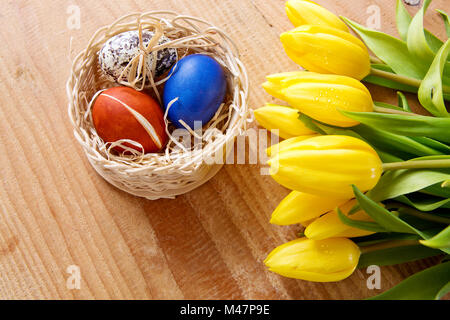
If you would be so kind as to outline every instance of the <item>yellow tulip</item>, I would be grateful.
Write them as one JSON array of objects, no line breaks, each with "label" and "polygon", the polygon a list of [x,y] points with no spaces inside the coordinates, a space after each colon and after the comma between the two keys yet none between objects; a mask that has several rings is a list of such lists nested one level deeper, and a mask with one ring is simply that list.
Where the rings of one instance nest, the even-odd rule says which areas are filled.
[{"label": "yellow tulip", "polygon": [[312,25],[323,25],[346,31],[348,32],[348,28],[342,20],[341,20],[335,15],[326,9],[312,1],[298,0],[288,0],[285,6],[286,12],[288,17],[295,27],[307,24]]},{"label": "yellow tulip", "polygon": [[263,88],[270,94],[276,98],[281,100],[285,100],[285,97],[283,96],[281,91],[289,86],[303,81],[304,82],[308,80],[308,79],[312,77],[313,73],[301,71],[295,71],[291,72],[286,72],[274,74],[266,76],[267,81],[262,84]]},{"label": "yellow tulip", "polygon": [[263,88],[271,95],[287,102],[294,108],[298,110],[302,113],[318,121],[335,126],[346,127],[351,127],[360,123],[341,114],[340,110],[348,111],[367,112],[373,111],[373,102],[369,90],[360,82],[350,77],[335,75],[328,75],[311,72],[300,71],[298,72],[288,72],[271,75],[267,77],[267,82],[263,83]]},{"label": "yellow tulip", "polygon": [[298,136],[284,140],[281,142],[277,144],[275,144],[266,149],[266,152],[269,157],[274,156],[279,150],[291,148],[291,147],[295,147],[296,143],[303,141],[312,137],[319,136],[319,134],[313,134],[309,135],[306,135]]},{"label": "yellow tulip", "polygon": [[279,129],[279,136],[284,139],[288,139],[292,137],[303,135],[310,135],[315,134],[315,132],[307,128],[299,118],[298,110],[289,107],[272,104],[267,104],[264,107],[254,110],[255,117],[259,124],[265,128],[271,131],[275,129]]},{"label": "yellow tulip", "polygon": [[[318,218],[306,227],[305,232],[306,237],[316,240],[320,240],[328,238],[343,237],[349,238],[369,235],[375,233],[370,231],[360,229],[349,226],[341,222],[336,209]],[[365,211],[361,210],[349,216],[351,219],[356,220],[373,222],[373,220]],[[357,204],[357,200],[351,200],[340,207],[341,213],[348,215],[348,212]]]},{"label": "yellow tulip", "polygon": [[350,240],[346,238],[334,238],[322,240],[315,240],[304,238],[300,238],[284,244],[274,249],[267,257],[264,262],[270,271],[274,272],[286,277],[318,282],[326,282],[339,281],[346,278],[352,274],[357,266],[360,255],[360,251],[358,246]]},{"label": "yellow tulip", "polygon": [[280,39],[288,56],[295,62],[307,70],[321,73],[345,75],[360,80],[367,76],[371,69],[369,53],[363,42],[348,32],[329,27],[314,25],[303,25],[280,35]]},{"label": "yellow tulip", "polygon": [[329,197],[323,197],[296,191],[292,191],[288,196],[283,199],[274,211],[271,218],[270,223],[278,225],[287,225],[299,223],[305,225],[305,222],[318,217],[323,214],[326,213],[349,200],[348,199],[344,199]]},{"label": "yellow tulip", "polygon": [[280,150],[267,162],[270,166],[269,173],[278,183],[292,190],[313,194],[326,197],[345,198],[349,199],[353,197],[352,184],[357,186],[363,192],[371,189],[377,184],[382,172],[382,162],[373,148],[365,142],[354,137],[334,135],[325,135],[310,138],[297,143],[295,148],[288,148],[284,150]]}]

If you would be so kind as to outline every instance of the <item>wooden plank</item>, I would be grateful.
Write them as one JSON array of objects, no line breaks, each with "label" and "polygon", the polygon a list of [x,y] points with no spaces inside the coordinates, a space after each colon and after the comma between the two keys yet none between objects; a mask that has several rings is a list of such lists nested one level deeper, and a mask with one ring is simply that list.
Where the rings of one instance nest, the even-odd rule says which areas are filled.
[{"label": "wooden plank", "polygon": [[[95,30],[129,12],[168,9],[205,18],[227,31],[238,44],[249,73],[252,90],[250,104],[255,109],[271,99],[259,86],[267,74],[293,69],[297,66],[285,56],[278,38],[281,32],[292,27],[284,14],[283,1],[242,0],[238,1],[165,0],[147,1],[76,1],[81,13],[81,29],[70,30],[67,26],[68,2],[18,0],[4,3],[1,11],[0,48],[0,140],[4,150],[0,154],[0,299],[179,299],[183,298],[250,299],[338,299],[362,298],[377,293],[366,288],[367,274],[362,270],[340,283],[321,284],[283,278],[266,271],[261,261],[273,247],[294,238],[298,227],[279,227],[268,224],[271,211],[288,192],[268,177],[260,175],[260,165],[227,165],[207,184],[174,200],[150,201],[131,196],[112,187],[94,172],[74,138],[67,115],[65,84],[73,56],[85,45]],[[367,6],[378,5],[381,9],[381,30],[395,33],[392,1],[322,1],[318,2],[363,24],[367,18]],[[400,266],[382,268],[382,290],[387,289],[409,275],[433,264],[437,260],[429,259]],[[69,265],[79,265],[82,278],[80,290],[69,290],[66,285]],[[442,25],[437,15],[429,13],[427,17],[428,27],[443,37]],[[390,90],[376,89],[375,98],[395,97]],[[445,0],[435,0],[431,8],[445,8]]]}]

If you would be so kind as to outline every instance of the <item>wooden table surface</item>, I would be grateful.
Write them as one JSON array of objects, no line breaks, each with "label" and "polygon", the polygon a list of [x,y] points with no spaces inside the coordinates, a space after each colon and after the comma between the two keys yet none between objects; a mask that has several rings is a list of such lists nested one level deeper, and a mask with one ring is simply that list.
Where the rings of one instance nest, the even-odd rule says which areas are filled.
[{"label": "wooden table surface", "polygon": [[[227,165],[205,185],[174,200],[151,201],[129,195],[109,185],[90,166],[81,148],[74,138],[68,117],[65,84],[73,57],[85,46],[95,30],[130,12],[168,9],[204,18],[227,31],[239,45],[243,61],[248,68],[251,85],[250,106],[256,109],[271,98],[259,87],[267,74],[291,70],[297,66],[283,53],[278,34],[292,27],[284,13],[284,0],[152,0],[91,1],[83,0],[61,1],[4,0],[0,13],[0,120],[0,138],[2,149],[0,156],[0,299],[298,299],[353,299],[368,297],[392,287],[406,277],[433,264],[437,260],[430,259],[381,269],[381,290],[369,290],[366,285],[368,275],[365,270],[358,270],[349,278],[338,283],[315,283],[283,278],[265,270],[262,260],[276,246],[294,238],[299,226],[281,227],[268,224],[270,214],[277,204],[288,192],[269,177],[260,175],[260,167],[256,165]],[[396,34],[394,20],[395,0],[330,1],[318,0],[324,6],[363,24],[374,23],[373,16],[380,9],[380,26],[383,31]],[[434,0],[427,15],[427,27],[444,39],[443,24],[433,8],[448,9],[448,0]],[[68,267],[74,265],[80,268],[81,281],[79,290],[68,286]],[[386,101],[393,100],[394,94],[390,90],[372,87],[375,99]],[[73,28],[73,14],[79,7],[81,20],[80,29]]]}]

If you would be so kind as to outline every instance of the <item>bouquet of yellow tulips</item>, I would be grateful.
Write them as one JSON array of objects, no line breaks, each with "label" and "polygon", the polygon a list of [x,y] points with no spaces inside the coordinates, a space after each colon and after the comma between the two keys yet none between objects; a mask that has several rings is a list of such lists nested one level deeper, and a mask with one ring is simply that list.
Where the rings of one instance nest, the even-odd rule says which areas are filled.
[{"label": "bouquet of yellow tulips", "polygon": [[[433,256],[442,256],[441,263],[412,276],[393,288],[374,298],[387,299],[438,299],[450,291],[450,117],[444,102],[450,99],[450,41],[443,42],[423,28],[423,18],[431,0],[425,0],[423,6],[414,17],[410,16],[400,0],[398,0],[396,18],[400,39],[364,27],[344,17],[340,18],[312,1],[302,0],[289,0],[286,4],[286,13],[296,29],[281,34],[280,38],[287,55],[304,69],[270,75],[262,86],[267,92],[288,105],[269,104],[254,111],[260,125],[270,130],[276,130],[284,141],[267,149],[271,176],[281,185],[292,190],[273,212],[270,223],[279,225],[302,224],[305,228],[300,238],[281,245],[273,250],[264,261],[269,270],[287,277],[319,282],[338,281],[350,276],[357,267],[391,265]],[[404,95],[398,91],[399,106],[372,101],[371,93],[360,81],[372,83],[398,90],[417,93],[419,102],[432,116],[424,116],[413,113]],[[444,20],[448,36],[450,36],[450,19],[445,12],[438,10]],[[363,40],[351,34],[348,26]],[[371,58],[368,48],[377,56]],[[428,290],[418,290],[422,286]]]}]

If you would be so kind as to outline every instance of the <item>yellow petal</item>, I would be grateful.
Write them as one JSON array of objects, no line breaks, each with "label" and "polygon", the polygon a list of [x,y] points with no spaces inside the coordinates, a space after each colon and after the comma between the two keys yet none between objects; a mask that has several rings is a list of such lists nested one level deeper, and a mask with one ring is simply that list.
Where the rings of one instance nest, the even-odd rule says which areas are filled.
[{"label": "yellow petal", "polygon": [[347,86],[364,91],[369,97],[371,96],[369,90],[359,81],[353,78],[347,76],[330,74],[323,74],[314,72],[304,71],[299,71],[293,72],[280,73],[267,76],[267,80],[277,85],[282,89],[284,89],[296,84],[303,83],[313,83],[332,84],[336,84],[340,85]]},{"label": "yellow petal", "polygon": [[286,72],[273,74],[266,76],[266,79],[270,82],[277,84],[286,79],[294,77],[301,76],[306,72],[303,71],[292,71],[290,72]]},{"label": "yellow petal", "polygon": [[271,167],[269,172],[274,180],[289,189],[322,196],[331,196],[337,198],[353,198],[352,184],[356,185],[362,192],[369,190],[375,186],[382,174],[382,162],[373,148],[362,140],[347,136],[328,135],[310,138],[296,144],[296,147],[280,151],[267,162]]},{"label": "yellow petal", "polygon": [[283,150],[288,148],[295,147],[295,144],[302,141],[319,135],[320,134],[313,134],[309,135],[306,135],[298,136],[291,138],[285,140],[266,149],[266,152],[269,157],[273,156],[281,150],[283,149]]},{"label": "yellow petal", "polygon": [[336,238],[321,240],[313,240],[305,238],[301,238],[289,242],[282,245],[273,250],[264,261],[269,270],[288,277],[310,281],[325,282],[342,280],[352,274],[358,263],[360,252],[358,246],[348,239],[344,238]]},{"label": "yellow petal", "polygon": [[349,33],[332,28],[309,25],[304,25],[288,32],[283,33],[280,38],[286,52],[292,60],[304,68],[310,71],[322,73],[329,73],[348,76],[360,80],[369,74],[370,70],[370,57],[367,49],[361,41]]},{"label": "yellow petal", "polygon": [[274,97],[280,99],[280,100],[284,100],[284,98],[281,93],[281,91],[283,88],[278,84],[268,81],[267,81],[263,83],[262,86],[265,90],[268,93]]},{"label": "yellow petal", "polygon": [[342,114],[340,110],[346,111],[369,112],[373,110],[373,102],[370,96],[363,90],[352,87],[347,85],[326,83],[308,82],[310,83],[297,83],[282,90],[282,93],[288,103],[293,107],[297,109],[301,112],[321,122],[342,127],[349,127],[357,125],[359,122],[349,118]]},{"label": "yellow petal", "polygon": [[267,105],[253,111],[256,119],[260,125],[269,130],[272,131],[276,129],[279,130],[279,136],[285,139],[288,139],[296,136],[305,135],[310,135],[315,134],[315,132],[307,128],[302,121],[298,119],[299,115],[297,110],[292,108],[273,104],[265,104]]},{"label": "yellow petal", "polygon": [[347,76],[325,74],[303,71],[295,71],[275,74],[267,76],[267,82],[263,85],[267,92],[280,99],[287,101],[295,108],[313,118],[321,122],[344,127],[353,126],[359,123],[343,115],[340,110],[367,112],[373,110],[373,102],[369,90],[359,81]]},{"label": "yellow petal", "polygon": [[[365,236],[375,233],[370,231],[360,229],[349,226],[341,222],[337,210],[332,210],[332,211],[318,218],[306,227],[305,234],[309,239],[320,240],[328,238],[341,237],[348,237],[346,238]],[[373,219],[362,210],[361,210],[351,215],[351,219],[361,221],[373,221]],[[342,213],[348,215],[348,212],[357,204],[357,200],[351,200],[340,207]]]},{"label": "yellow petal", "polygon": [[348,31],[348,28],[343,21],[338,18],[338,17],[326,9],[315,3],[311,1],[297,0],[289,0],[286,4],[286,11],[287,15],[290,20],[296,27],[302,25],[306,24],[315,25],[324,25],[342,30],[343,31]]},{"label": "yellow petal", "polygon": [[326,213],[349,200],[330,197],[322,197],[301,192],[296,191],[292,191],[289,195],[282,200],[273,213],[270,221],[272,224],[285,225],[300,223],[316,218],[325,213]]},{"label": "yellow petal", "polygon": [[298,71],[291,72],[287,72],[274,74],[266,76],[267,81],[262,86],[271,95],[282,100],[285,100],[282,90],[296,84],[305,83],[337,84],[352,87],[364,91],[370,98],[371,96],[369,90],[359,81],[347,76],[326,74],[316,73],[318,72]]},{"label": "yellow petal", "polygon": [[[362,41],[353,35],[347,32],[343,32],[343,31],[335,28],[321,25],[303,25],[287,32],[289,33],[298,34],[304,33],[320,35],[330,35],[352,43],[358,46],[363,50],[367,50],[367,48]],[[300,49],[302,48],[297,48]]]}]

